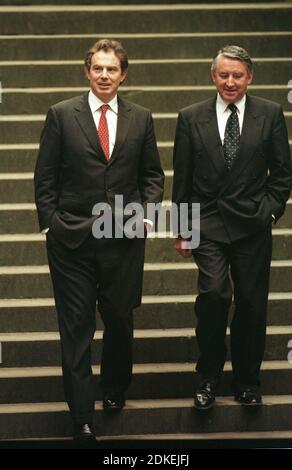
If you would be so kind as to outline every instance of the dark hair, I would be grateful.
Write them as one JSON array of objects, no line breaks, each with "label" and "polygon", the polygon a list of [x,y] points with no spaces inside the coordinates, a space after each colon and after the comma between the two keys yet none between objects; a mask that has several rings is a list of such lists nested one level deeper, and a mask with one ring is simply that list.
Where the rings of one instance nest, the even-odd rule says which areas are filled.
[{"label": "dark hair", "polygon": [[85,56],[84,63],[86,69],[90,70],[91,64],[92,56],[97,52],[101,50],[107,51],[112,49],[118,58],[119,58],[122,72],[128,68],[128,60],[127,53],[121,43],[115,40],[107,39],[100,39],[88,50]]},{"label": "dark hair", "polygon": [[217,54],[213,60],[211,67],[211,70],[215,70],[218,58],[218,57],[222,55],[222,56],[237,60],[240,60],[241,62],[245,63],[247,67],[247,71],[250,73],[253,69],[253,64],[251,59],[247,51],[244,49],[238,46],[234,45],[228,45],[218,50]]}]

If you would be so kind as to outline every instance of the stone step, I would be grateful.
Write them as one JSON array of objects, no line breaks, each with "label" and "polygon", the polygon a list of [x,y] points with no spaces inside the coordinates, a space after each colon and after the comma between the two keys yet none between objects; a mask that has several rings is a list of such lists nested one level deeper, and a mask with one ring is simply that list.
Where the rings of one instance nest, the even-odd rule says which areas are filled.
[{"label": "stone step", "polygon": [[[19,173],[20,172],[34,172],[37,154],[38,152],[38,144],[18,145],[17,144],[5,145],[0,145],[0,173],[11,172]],[[158,147],[162,166],[166,170],[172,170],[172,160],[173,146],[172,142],[158,142]],[[291,143],[291,150],[292,148],[292,141]]]},{"label": "stone step", "polygon": [[[0,197],[0,204],[13,203],[33,203],[35,199],[34,190],[34,186],[33,182],[34,172],[23,172],[12,173],[8,172],[0,173],[0,180],[2,191]],[[173,171],[165,170],[164,199],[167,200],[171,200],[172,196],[173,175]]]},{"label": "stone step", "polygon": [[0,218],[0,233],[14,233],[18,230],[22,233],[39,232],[36,209],[34,204],[30,203],[31,204],[4,204],[0,205],[0,212],[2,215]]},{"label": "stone step", "polygon": [[[148,296],[143,296],[142,305],[135,310],[134,320],[136,329],[194,328],[196,323],[196,318],[194,314],[194,307],[195,293],[190,295]],[[15,299],[11,298],[9,299],[0,299],[0,330],[2,333],[35,332],[41,331],[45,332],[56,331],[58,330],[57,320],[53,298],[49,298]],[[268,306],[268,325],[279,326],[292,325],[292,292],[270,292]],[[102,323],[98,312],[96,319],[98,329],[102,329]],[[230,313],[229,323],[231,322],[233,311],[233,306]]]},{"label": "stone step", "polygon": [[[191,396],[199,384],[199,377],[195,370],[195,363],[189,363],[134,364],[132,382],[127,392],[127,399],[166,399],[185,398]],[[19,368],[0,368],[0,404],[11,403],[34,403],[63,401],[64,397],[61,367],[23,367]],[[263,395],[275,395],[292,394],[292,365],[286,361],[267,361],[262,363],[261,376],[261,387]],[[227,396],[233,393],[231,384],[232,376],[231,363],[227,362],[217,391],[219,396]],[[99,384],[100,376],[100,366],[93,366],[93,372],[95,379],[95,399],[100,401],[102,394]]]},{"label": "stone step", "polygon": [[[140,19],[136,22],[131,20],[132,28],[141,28],[140,33],[132,35],[125,25],[125,34],[114,32],[114,24],[107,29],[104,23],[102,30],[98,30],[98,25],[93,15],[90,20],[94,22],[94,32],[92,33],[87,29],[88,19],[81,21],[82,27],[80,34],[67,34],[64,27],[59,35],[48,33],[43,30],[44,25],[51,27],[55,26],[48,19],[47,14],[45,20],[39,23],[35,16],[30,14],[30,21],[35,22],[31,27],[23,24],[23,17],[20,25],[19,15],[14,15],[13,21],[8,20],[1,12],[0,35],[1,45],[0,60],[5,61],[13,56],[13,60],[82,60],[89,47],[100,37],[116,38],[122,42],[131,60],[138,59],[165,59],[210,58],[214,57],[218,49],[227,44],[239,44],[251,53],[253,57],[280,58],[291,57],[289,50],[289,43],[291,35],[291,6],[288,6],[288,13],[284,10],[279,13],[285,18],[285,26],[278,19],[278,12],[267,20],[260,16],[254,18],[254,11],[250,11],[252,19],[241,28],[238,19],[245,21],[243,12],[238,17],[238,11],[235,12],[236,25],[228,13],[228,23],[224,11],[224,20],[220,21],[216,11],[215,14],[215,30],[210,28],[208,19],[204,10],[204,21],[197,16],[197,12],[193,12],[198,19],[194,22],[188,11],[185,18],[181,24],[175,11],[173,27],[179,29],[179,33],[174,33],[169,27],[165,18],[165,12],[162,12],[163,18],[158,28],[151,19],[151,25],[147,22],[145,34],[143,30],[144,22]],[[187,28],[190,23],[190,32],[186,33],[181,31],[182,23]],[[70,22],[66,21],[69,27],[75,26],[70,14]],[[157,34],[161,27],[167,31],[163,34]],[[34,26],[39,27],[38,36],[35,35]],[[255,26],[259,18],[262,23],[260,27]],[[112,17],[106,13],[108,19],[112,24]],[[122,24],[121,12],[117,13]],[[86,23],[86,34],[82,29]],[[148,33],[154,28],[154,34]],[[196,26],[198,20],[201,27]],[[13,34],[12,28],[17,29]],[[206,32],[199,32],[203,28]],[[270,31],[273,27],[276,31]],[[9,33],[5,32],[9,29]]]},{"label": "stone step", "polygon": [[[189,262],[171,263],[145,263],[143,290],[143,295],[183,295],[195,293],[198,272],[195,264],[190,260]],[[1,288],[0,295],[0,299],[7,298],[45,298],[52,297],[52,289],[48,266],[10,266],[0,267],[0,281]],[[270,289],[271,292],[290,292],[291,288],[292,264],[292,260],[274,260],[272,263]]]},{"label": "stone step", "polygon": [[[0,173],[13,172],[17,173],[22,172],[33,172],[35,167],[36,160],[38,149],[38,144],[28,144],[26,149],[25,144],[21,145],[8,145],[10,144],[1,146],[0,147]],[[173,151],[173,142],[158,142],[158,147],[162,166],[165,171],[171,171],[173,167],[172,165]],[[292,141],[290,141],[290,150],[292,155]]]},{"label": "stone step", "polygon": [[[211,98],[216,95],[213,85],[207,86],[161,86],[128,87],[123,86],[120,93],[124,98],[148,108],[154,113],[173,113],[177,114],[178,110],[193,103]],[[3,89],[2,97],[1,114],[4,120],[6,115],[15,115],[46,114],[50,106],[63,100],[78,96],[86,92],[88,87],[80,88],[17,88]],[[275,85],[249,86],[250,94],[274,101],[280,104],[286,112],[292,109],[288,101],[288,78],[283,84]],[[37,135],[35,142],[39,141],[39,135]]]},{"label": "stone step", "polygon": [[[5,5],[9,6],[16,5],[56,5],[68,5],[68,0],[1,0],[1,5]],[[106,5],[135,5],[144,4],[144,5],[151,4],[157,4],[158,0],[148,0],[146,4],[145,3],[145,0],[107,0]],[[81,0],[70,0],[70,5],[92,5],[90,4],[99,5],[105,5],[105,0],[86,0],[82,3]],[[160,5],[177,3],[177,0],[159,0]],[[256,3],[262,3],[266,4],[270,2],[274,4],[274,0],[260,0]],[[255,3],[255,0],[241,0],[240,4],[245,3]],[[230,0],[221,0],[220,4],[221,3],[234,3]],[[200,3],[205,4],[207,0],[196,0],[196,3]],[[215,0],[211,0],[213,1],[208,1],[208,4],[217,3]],[[191,4],[192,2],[186,0],[185,4]]]},{"label": "stone step", "polygon": [[[165,400],[128,400],[127,405],[122,412],[109,416],[103,412],[100,402],[96,404],[95,421],[97,436],[122,436],[141,434],[184,434],[188,433],[249,432],[285,431],[291,430],[292,409],[292,397],[288,395],[264,397],[264,405],[258,410],[245,410],[230,397],[218,397],[214,407],[203,415],[193,407],[193,398]],[[0,406],[0,439],[46,438],[67,437],[72,436],[72,424],[66,403],[61,402],[51,403],[11,404],[4,404]]]},{"label": "stone step", "polygon": [[[158,262],[173,262],[178,263],[185,262],[185,258],[183,258],[178,254],[174,248],[175,241],[172,233],[167,232],[166,234],[169,238],[155,238],[157,234],[152,234],[153,238],[149,238],[147,241],[146,250],[146,262],[153,263]],[[292,229],[273,229],[273,254],[272,258],[275,260],[288,259],[292,259]],[[12,254],[9,259],[9,263],[3,263],[6,265],[11,265],[10,260],[14,259],[17,263],[18,258],[13,258],[13,253],[15,253],[12,247]],[[1,246],[0,248],[0,259],[6,260],[6,258],[1,256]],[[46,260],[45,253],[41,260]],[[39,264],[34,262],[26,264]]]},{"label": "stone step", "polygon": [[[80,61],[28,61],[14,61],[0,62],[2,87],[15,88],[24,88],[69,87],[88,87],[88,81],[84,73],[82,57]],[[192,59],[185,61],[181,60],[157,61],[130,61],[129,73],[125,82],[126,86],[173,86],[177,85],[184,86],[207,85],[211,84],[210,72],[211,58],[209,59]],[[254,85],[262,85],[279,84],[291,74],[292,58],[278,59],[255,59],[254,64]],[[21,77],[18,75],[21,67]]]},{"label": "stone step", "polygon": [[[195,335],[194,328],[182,328],[178,329],[151,329],[135,330],[134,337],[133,355],[135,363],[182,363],[195,361],[198,357],[198,347]],[[1,353],[1,366],[6,368],[15,367],[30,367],[59,366],[61,362],[61,356],[59,334],[55,332],[23,332],[19,333],[0,333]],[[277,360],[283,361],[287,360],[289,351],[288,342],[292,343],[292,326],[268,326],[267,331],[266,346],[264,360],[269,361]],[[92,347],[92,363],[98,363],[101,355],[102,339],[102,331],[96,331]],[[227,344],[229,350],[229,335],[227,335]],[[226,358],[230,360],[229,351]]]},{"label": "stone step", "polygon": [[[249,449],[253,448],[260,449],[290,448],[290,444],[292,435],[292,430],[287,431],[238,432],[192,433],[164,434],[141,434],[113,436],[101,436],[97,439],[105,444],[110,440],[112,446],[117,442],[119,446],[123,443],[126,447],[130,441],[132,445],[143,445],[151,448],[152,442],[155,449],[161,447],[174,449],[183,447],[192,449],[196,448],[201,449],[227,449],[240,448]],[[48,448],[56,448],[56,444],[61,448],[72,448],[69,438],[56,440],[44,439],[41,441],[40,448],[44,445]],[[35,446],[34,440],[31,445]]]},{"label": "stone step", "polygon": [[34,189],[33,178],[34,174],[31,172],[22,172],[18,173],[0,173],[1,195],[1,203],[34,203]]},{"label": "stone step", "polygon": [[[37,265],[43,265],[47,263],[45,236],[40,234],[20,235],[11,235],[0,235],[0,266]],[[170,232],[165,232],[166,238],[155,238],[157,234],[151,234],[152,238],[148,238],[146,246],[146,262],[153,263],[158,262],[176,262],[180,263],[186,260],[178,255],[174,247],[174,239]],[[273,260],[292,259],[292,229],[279,229],[275,228],[273,231]]]},{"label": "stone step", "polygon": [[[3,137],[2,142],[4,144],[29,143],[38,142],[43,128],[45,116],[43,115],[14,115],[6,116],[0,115],[0,133]],[[162,141],[173,141],[175,135],[175,131],[177,119],[177,113],[153,113],[155,131],[157,140]],[[289,135],[292,137],[292,112],[285,112],[285,116]]]},{"label": "stone step", "polygon": [[[290,4],[268,4],[254,5],[242,4],[239,17],[238,12],[238,7],[234,5],[197,5],[193,4],[183,5],[177,5],[131,6],[127,5],[107,6],[92,5],[64,6],[8,6],[0,7],[0,29],[3,34],[64,34],[82,34],[86,23],[86,34],[99,32],[99,37],[108,32],[115,35],[122,33],[154,33],[195,32],[258,31],[290,31],[292,16],[292,9]],[[228,14],[228,23],[225,19]],[[67,20],[70,14],[70,21]]]},{"label": "stone step", "polygon": [[[8,6],[17,5],[35,5],[39,6],[42,5],[68,5],[68,0],[1,0],[1,5],[10,5]],[[146,5],[144,0],[107,0],[106,5],[137,5],[142,4]],[[70,0],[70,5],[105,5],[105,1],[106,0],[86,0],[83,2],[80,0]],[[170,4],[177,3],[177,0],[159,0],[159,5],[160,4]],[[147,4],[157,4],[158,0],[147,0]],[[241,3],[254,3],[254,0],[241,0]],[[274,2],[274,0],[261,0],[263,3]],[[196,0],[196,3],[205,3],[205,0]],[[232,0],[224,0],[220,3],[228,3]],[[216,3],[214,0],[207,3]],[[187,3],[192,3],[190,2],[184,2]]]},{"label": "stone step", "polygon": [[[0,234],[6,235],[9,234],[26,234],[37,233],[39,230],[35,205],[32,203],[27,203],[23,204],[18,203],[14,204],[0,204]],[[292,221],[292,200],[289,200],[289,203],[283,216],[277,223],[276,228],[292,228],[291,219]],[[166,201],[166,202],[169,207],[170,202]],[[169,226],[166,227],[169,231]]]}]

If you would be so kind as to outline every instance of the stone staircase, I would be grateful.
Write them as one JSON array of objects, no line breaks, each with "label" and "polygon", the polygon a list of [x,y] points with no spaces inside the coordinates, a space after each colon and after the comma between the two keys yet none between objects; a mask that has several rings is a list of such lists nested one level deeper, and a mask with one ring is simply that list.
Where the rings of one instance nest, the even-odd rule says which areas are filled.
[{"label": "stone staircase", "polygon": [[[166,174],[165,205],[170,203],[172,179],[172,149],[177,113],[179,108],[214,95],[214,89],[209,78],[210,59],[223,44],[234,43],[244,46],[255,59],[255,80],[249,92],[282,103],[292,140],[292,108],[288,101],[288,82],[292,77],[292,3],[244,3],[238,7],[230,3],[196,4],[180,5],[168,0],[156,5],[142,2],[92,1],[92,5],[78,5],[78,1],[71,1],[71,7],[53,1],[11,0],[0,5],[0,79],[2,86],[2,101],[0,110],[0,439],[35,439],[62,438],[71,436],[71,423],[63,394],[60,364],[60,346],[45,249],[44,236],[38,233],[32,181],[40,133],[46,112],[50,105],[85,91],[88,85],[83,75],[82,60],[85,50],[99,37],[119,38],[127,48],[130,59],[130,72],[121,93],[127,98],[152,109],[162,162]],[[172,239],[149,239],[147,243],[143,304],[136,312],[135,320],[134,375],[126,407],[119,415],[108,417],[102,412],[100,401],[96,402],[96,429],[101,439],[194,439],[273,437],[292,437],[292,365],[288,361],[288,343],[292,337],[292,201],[290,199],[285,215],[273,229],[274,241],[266,351],[262,371],[264,406],[259,410],[249,413],[232,400],[230,385],[231,372],[230,361],[226,365],[216,406],[203,415],[194,409],[192,395],[198,378],[193,371],[198,353],[194,330],[195,322],[193,310],[197,270],[192,262],[186,262],[175,253]],[[98,383],[101,340],[101,324],[99,319],[93,347],[94,369],[97,379],[97,400],[101,398]]]}]

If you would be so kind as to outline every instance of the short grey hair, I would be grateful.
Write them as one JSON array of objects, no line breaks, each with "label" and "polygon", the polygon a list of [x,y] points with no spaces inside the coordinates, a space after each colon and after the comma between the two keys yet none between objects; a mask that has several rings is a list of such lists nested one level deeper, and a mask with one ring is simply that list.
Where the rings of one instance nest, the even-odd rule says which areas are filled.
[{"label": "short grey hair", "polygon": [[244,49],[238,46],[234,45],[227,45],[219,50],[214,58],[212,63],[211,68],[212,71],[216,69],[217,62],[219,57],[222,56],[226,57],[231,59],[238,60],[246,64],[248,73],[250,73],[253,69],[253,64],[251,59],[247,51]]}]

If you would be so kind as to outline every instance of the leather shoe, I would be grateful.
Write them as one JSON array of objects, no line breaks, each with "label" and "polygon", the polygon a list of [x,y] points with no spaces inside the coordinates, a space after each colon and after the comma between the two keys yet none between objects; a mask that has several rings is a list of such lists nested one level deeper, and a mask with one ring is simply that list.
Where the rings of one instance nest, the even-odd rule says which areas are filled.
[{"label": "leather shoe", "polygon": [[214,403],[215,399],[215,391],[214,387],[211,382],[205,381],[200,385],[195,394],[194,401],[195,407],[202,410],[206,410],[212,407]]},{"label": "leather shoe", "polygon": [[94,441],[97,439],[96,438],[89,424],[85,424],[79,425],[76,424],[74,427],[74,435],[73,439],[76,441],[86,441],[86,442],[90,441]]},{"label": "leather shoe", "polygon": [[262,404],[262,398],[260,392],[257,390],[247,388],[247,389],[236,392],[234,397],[237,402],[244,406],[261,406]]},{"label": "leather shoe", "polygon": [[123,393],[119,392],[109,392],[104,395],[103,402],[103,406],[104,410],[109,411],[121,411],[125,404],[125,398]]}]

